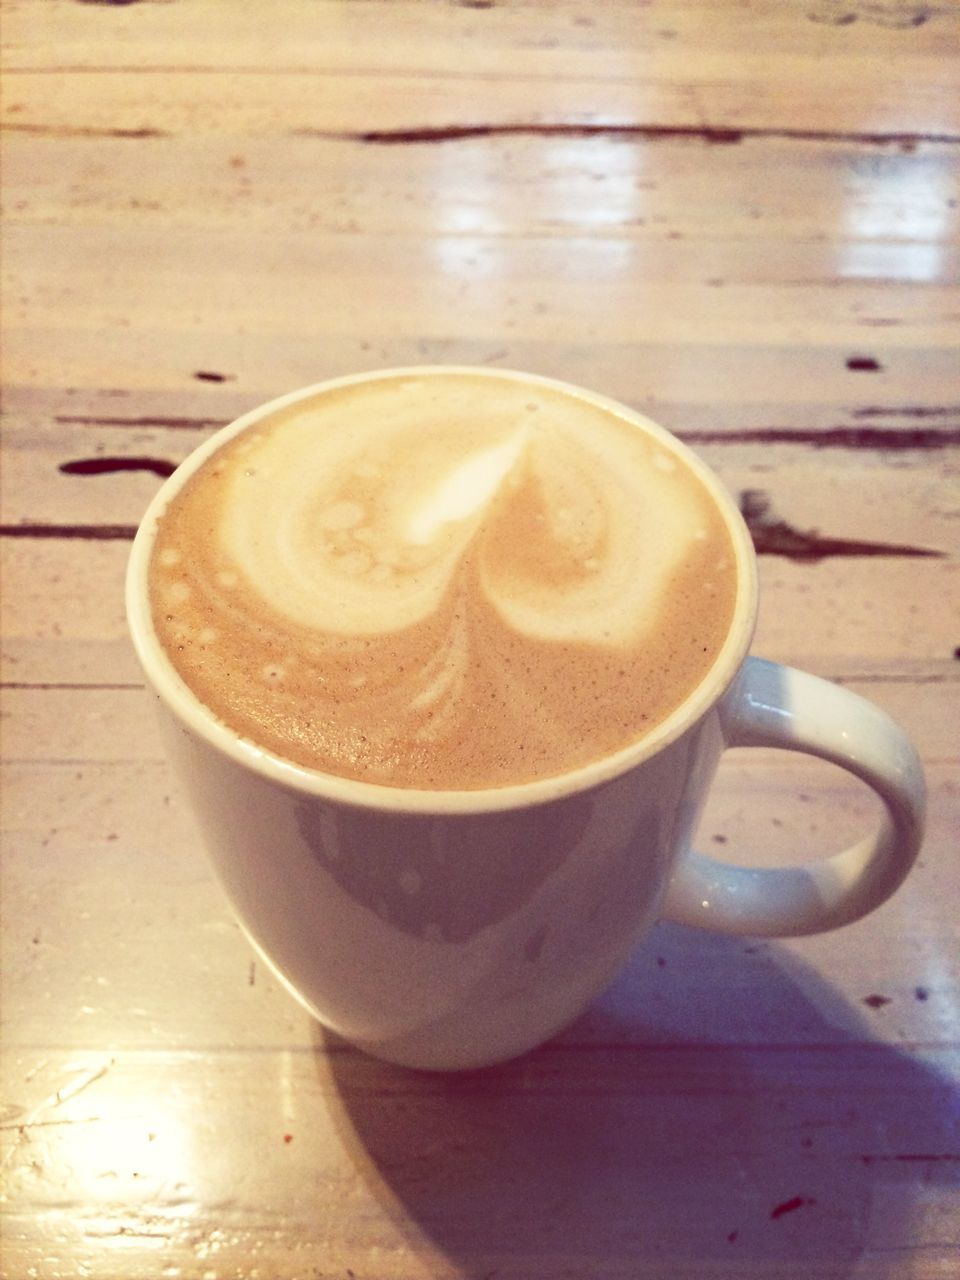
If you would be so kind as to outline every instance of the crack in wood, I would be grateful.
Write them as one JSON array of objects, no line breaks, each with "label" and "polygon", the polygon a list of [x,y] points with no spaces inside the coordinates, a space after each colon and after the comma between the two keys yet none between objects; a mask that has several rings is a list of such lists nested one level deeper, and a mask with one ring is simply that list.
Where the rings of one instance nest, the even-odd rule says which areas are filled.
[{"label": "crack in wood", "polygon": [[[939,550],[902,544],[877,543],[852,539],[834,538],[822,535],[817,529],[800,531],[771,513],[769,496],[762,490],[744,490],[740,498],[740,508],[752,537],[758,555],[774,555],[802,562],[813,563],[832,557],[944,558],[945,553]],[[0,536],[6,537],[100,541],[133,539],[137,530],[137,525],[105,524],[98,525],[23,523],[0,525]]]},{"label": "crack in wood", "polygon": [[76,1118],[65,1118],[53,1120],[15,1122],[0,1124],[0,1131],[14,1131],[24,1134],[37,1128],[60,1127],[99,1122],[100,1116],[87,1116]]},{"label": "crack in wood", "polygon": [[138,683],[133,682],[71,681],[10,681],[2,680],[0,684],[0,689],[24,691],[124,691],[141,690],[145,687],[142,682]]},{"label": "crack in wood", "polygon": [[913,405],[895,407],[885,406],[863,406],[852,411],[852,417],[859,418],[890,417],[913,418],[931,418],[956,416],[960,419],[960,405],[933,406]]},{"label": "crack in wood", "polygon": [[822,0],[821,5],[807,13],[808,21],[834,26],[847,26],[860,21],[896,30],[910,30],[924,25],[937,14],[937,8],[924,4],[904,4],[896,0],[889,4],[877,3],[858,4],[854,3],[840,3],[836,0]]},{"label": "crack in wood", "polygon": [[130,127],[104,127],[69,125],[46,125],[20,121],[0,123],[0,132],[17,132],[43,136],[68,138],[73,137],[108,138],[141,140],[167,138],[172,136],[169,132],[148,126]]},{"label": "crack in wood", "polygon": [[836,448],[883,451],[922,450],[932,451],[945,449],[960,444],[960,427],[934,428],[896,428],[836,426],[822,429],[766,427],[726,430],[696,430],[676,433],[685,443],[718,445],[729,444],[801,444],[815,449]]},{"label": "crack in wood", "polygon": [[860,1158],[864,1164],[887,1163],[960,1163],[960,1154],[948,1153],[897,1153],[893,1154],[863,1154]]},{"label": "crack in wood", "polygon": [[[0,1161],[0,1170],[5,1169],[16,1157],[22,1141],[28,1134],[29,1130],[38,1125],[50,1123],[44,1114],[81,1094],[104,1077],[114,1065],[116,1059],[111,1057],[97,1066],[89,1068],[36,1105],[24,1119],[11,1125],[5,1125],[4,1128],[12,1128],[18,1131],[18,1141],[7,1150]],[[87,1122],[87,1118],[83,1118],[77,1122]]]},{"label": "crack in wood", "polygon": [[144,471],[165,478],[173,474],[177,464],[166,460],[147,457],[97,457],[78,459],[60,464],[58,470],[64,474],[74,476],[86,476],[138,471]]},{"label": "crack in wood", "polygon": [[292,135],[358,142],[371,145],[409,145],[440,144],[467,140],[513,136],[623,139],[645,141],[697,141],[714,145],[736,145],[748,140],[777,140],[865,145],[913,147],[922,143],[955,145],[960,143],[960,134],[901,131],[851,131],[765,126],[682,125],[647,123],[506,122],[494,123],[428,125],[411,128],[356,130],[331,130],[306,126],[290,130]]},{"label": "crack in wood", "polygon": [[[471,140],[514,136],[622,139],[628,141],[693,141],[711,145],[737,145],[751,140],[887,147],[894,146],[911,151],[921,144],[954,146],[960,144],[960,134],[907,131],[852,131],[775,126],[678,125],[650,123],[619,124],[510,122],[499,124],[467,124],[431,125],[392,129],[336,130],[304,125],[288,130],[288,136],[344,141],[381,146],[404,145],[432,145]],[[51,137],[81,137],[144,140],[163,139],[177,136],[170,131],[151,126],[91,126],[18,121],[0,123],[0,132],[19,133]]]},{"label": "crack in wood", "polygon": [[159,416],[153,415],[135,417],[123,416],[77,415],[54,415],[53,419],[57,424],[108,427],[147,427],[192,430],[216,429],[228,425],[231,419],[196,417]]},{"label": "crack in wood", "polygon": [[54,524],[25,522],[20,524],[0,524],[0,537],[100,541],[121,540],[132,541],[137,531],[137,525],[115,524],[85,525],[81,524]]},{"label": "crack in wood", "polygon": [[818,1203],[814,1197],[797,1195],[776,1205],[770,1212],[770,1220],[777,1220],[785,1215],[807,1206],[814,1206]]},{"label": "crack in wood", "polygon": [[740,496],[740,509],[752,537],[757,554],[778,556],[804,563],[816,563],[827,558],[844,557],[944,558],[945,552],[903,544],[879,543],[854,539],[836,538],[822,535],[818,529],[798,530],[773,512],[768,494],[761,490],[743,490]]},{"label": "crack in wood", "polygon": [[889,672],[871,672],[845,675],[834,675],[829,678],[834,682],[841,685],[856,684],[894,684],[906,681],[913,685],[943,684],[960,682],[960,673],[946,672],[933,672],[915,673],[905,676]]},{"label": "crack in wood", "polygon": [[[681,440],[696,444],[784,443],[809,445],[814,448],[866,448],[880,450],[938,450],[960,444],[960,427],[934,428],[876,428],[848,426],[835,426],[818,430],[805,428],[764,427],[723,430],[695,430],[674,432]],[[209,430],[229,425],[230,419],[151,416],[136,417],[62,414],[52,418],[57,424],[106,427],[155,428],[181,430]],[[960,406],[893,408],[869,407],[853,410],[853,416],[861,418],[884,416],[914,418],[960,415]]]}]

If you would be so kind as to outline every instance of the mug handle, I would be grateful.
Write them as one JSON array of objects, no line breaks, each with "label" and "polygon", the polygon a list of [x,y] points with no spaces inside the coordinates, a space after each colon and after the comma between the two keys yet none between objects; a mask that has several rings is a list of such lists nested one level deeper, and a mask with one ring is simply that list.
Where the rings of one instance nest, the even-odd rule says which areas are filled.
[{"label": "mug handle", "polygon": [[837,764],[865,782],[881,798],[886,811],[881,829],[846,850],[805,864],[771,869],[741,868],[689,850],[679,862],[668,887],[661,918],[730,934],[771,937],[796,936],[826,931],[854,921],[881,905],[899,886],[912,866],[922,841],[926,801],[924,774],[918,755],[904,733],[884,711],[850,691],[811,674],[750,657],[719,705],[725,747],[760,746],[800,751]]}]

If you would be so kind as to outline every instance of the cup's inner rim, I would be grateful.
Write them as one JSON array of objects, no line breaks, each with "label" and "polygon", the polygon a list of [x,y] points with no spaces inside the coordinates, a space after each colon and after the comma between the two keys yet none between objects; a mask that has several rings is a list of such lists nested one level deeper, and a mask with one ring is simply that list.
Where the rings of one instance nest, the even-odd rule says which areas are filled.
[{"label": "cup's inner rim", "polygon": [[[149,685],[181,723],[209,744],[255,773],[309,794],[360,807],[410,813],[493,812],[536,805],[608,782],[662,750],[713,706],[738,673],[752,639],[757,607],[757,565],[749,532],[730,494],[706,463],[671,432],[630,407],[601,394],[553,378],[497,368],[450,365],[422,365],[370,371],[327,380],[284,394],[243,414],[199,445],[162,484],[140,522],[131,550],[126,581],[127,616],[134,647]],[[171,663],[154,630],[148,588],[148,570],[159,519],[166,506],[192,474],[230,439],[293,405],[346,386],[401,377],[420,378],[437,376],[478,376],[537,384],[597,406],[653,435],[701,479],[725,520],[737,559],[737,591],[733,619],[721,649],[701,681],[674,710],[645,735],[599,759],[548,777],[498,787],[444,790],[398,787],[347,778],[294,763],[236,733],[215,715],[187,685]]]}]

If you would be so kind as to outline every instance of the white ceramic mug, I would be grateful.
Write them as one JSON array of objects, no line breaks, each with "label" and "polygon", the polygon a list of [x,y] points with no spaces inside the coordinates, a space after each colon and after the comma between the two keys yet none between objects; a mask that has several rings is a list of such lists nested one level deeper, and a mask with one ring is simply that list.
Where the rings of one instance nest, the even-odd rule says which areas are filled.
[{"label": "white ceramic mug", "polygon": [[[634,746],[552,779],[482,791],[436,792],[389,788],[316,772],[280,759],[227,729],[198,701],[173,670],[152,629],[146,576],[158,515],[186,479],[225,439],[320,387],[310,387],[255,410],[206,441],[161,488],[140,526],[126,579],[128,619],[137,654],[157,702],[168,749],[192,800],[215,869],[251,942],[294,995],[325,1025],[378,1057],[426,1069],[474,1068],[513,1057],[545,1040],[579,1015],[613,977],[657,918],[736,934],[778,936],[813,933],[849,923],[880,905],[906,877],[921,842],[926,789],[914,747],[884,712],[843,688],[783,666],[747,657],[756,613],[756,562],[749,535],[730,496],[700,459],[683,451],[728,521],[738,559],[741,591],[730,633],[709,675],[673,714]],[[860,844],[815,862],[781,869],[749,870],[694,853],[688,847],[721,754],[730,745],[795,749],[838,764],[867,783],[884,802],[884,825]],[[666,437],[664,431],[618,404],[615,411]],[[577,395],[609,407],[608,399],[572,388]],[[381,374],[335,380],[331,387]]]}]

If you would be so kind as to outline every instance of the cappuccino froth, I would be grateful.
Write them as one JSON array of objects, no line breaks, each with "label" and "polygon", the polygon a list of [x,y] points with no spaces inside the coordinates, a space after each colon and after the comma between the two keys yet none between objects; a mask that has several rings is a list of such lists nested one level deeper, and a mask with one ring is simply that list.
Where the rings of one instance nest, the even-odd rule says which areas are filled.
[{"label": "cappuccino froth", "polygon": [[439,372],[342,385],[289,405],[228,441],[198,469],[162,515],[151,567],[152,608],[157,633],[184,682],[232,729],[285,758],[324,771],[394,786],[456,790],[505,785],[567,771],[640,738],[674,709],[709,670],[729,630],[736,592],[735,559],[724,520],[702,482],[671,445],[608,409],[547,384],[504,376]]}]

